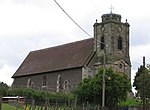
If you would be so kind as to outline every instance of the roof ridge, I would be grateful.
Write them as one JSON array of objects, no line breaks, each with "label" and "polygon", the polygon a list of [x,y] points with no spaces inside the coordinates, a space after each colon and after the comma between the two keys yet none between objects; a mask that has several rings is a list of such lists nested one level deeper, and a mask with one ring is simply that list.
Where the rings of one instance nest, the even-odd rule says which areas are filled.
[{"label": "roof ridge", "polygon": [[87,40],[92,40],[94,38],[88,38],[86,39],[80,40],[72,42],[67,43],[54,46],[45,48],[43,49],[39,49],[31,51],[30,52],[44,51],[50,49],[55,48],[59,48],[63,46],[77,44],[75,43],[84,42]]}]

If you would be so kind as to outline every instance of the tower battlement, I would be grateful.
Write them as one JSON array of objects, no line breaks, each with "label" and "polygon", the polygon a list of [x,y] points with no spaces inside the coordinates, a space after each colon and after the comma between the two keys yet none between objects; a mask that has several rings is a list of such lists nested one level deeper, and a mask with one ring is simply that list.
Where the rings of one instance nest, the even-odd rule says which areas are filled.
[{"label": "tower battlement", "polygon": [[110,21],[121,22],[121,15],[117,14],[109,13],[111,14],[103,14],[101,18],[102,18],[102,22],[106,22]]}]

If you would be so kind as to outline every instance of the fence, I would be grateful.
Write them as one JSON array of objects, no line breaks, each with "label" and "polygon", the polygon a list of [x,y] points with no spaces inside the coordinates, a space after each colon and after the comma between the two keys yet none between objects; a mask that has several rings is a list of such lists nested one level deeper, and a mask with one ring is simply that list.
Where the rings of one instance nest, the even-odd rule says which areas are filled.
[{"label": "fence", "polygon": [[[85,103],[79,105],[79,103],[77,106],[76,102],[69,102],[69,101],[65,103],[62,103],[58,102],[52,103],[48,101],[42,102],[35,102],[35,100],[30,101],[32,102],[27,102],[29,103],[25,105],[28,105],[25,107],[28,107],[28,110],[102,110],[101,106],[99,104],[97,105],[90,104],[88,103],[89,102]],[[114,107],[112,108],[105,108],[105,110],[143,110],[142,107]],[[148,110],[150,110],[150,108],[145,109]]]},{"label": "fence", "polygon": [[[56,103],[58,102],[54,103],[51,103],[47,101],[46,100],[45,104],[42,104],[36,105],[36,103],[33,99],[32,101],[33,102],[29,105],[25,107],[28,107],[28,110],[101,110],[101,106],[99,105],[91,105],[87,103],[88,104],[76,105],[76,103],[68,103],[70,102],[66,103]],[[107,110],[106,108],[105,110]]]},{"label": "fence", "polygon": [[[65,103],[57,103],[59,102],[52,103],[48,101],[42,102],[35,102],[35,100],[32,100],[28,102],[24,103],[21,102],[21,104],[19,100],[15,100],[17,101],[13,104],[14,103],[9,103],[17,108],[15,109],[18,110],[18,109],[21,105],[22,110],[102,110],[101,106],[99,105],[92,105],[87,102],[86,104],[82,103],[84,104],[77,105],[76,102],[69,102],[69,101]],[[143,110],[142,107],[115,107],[110,109],[106,108],[105,110]],[[0,110],[2,110],[2,96],[0,96]],[[150,110],[150,107],[147,107],[146,110]]]}]

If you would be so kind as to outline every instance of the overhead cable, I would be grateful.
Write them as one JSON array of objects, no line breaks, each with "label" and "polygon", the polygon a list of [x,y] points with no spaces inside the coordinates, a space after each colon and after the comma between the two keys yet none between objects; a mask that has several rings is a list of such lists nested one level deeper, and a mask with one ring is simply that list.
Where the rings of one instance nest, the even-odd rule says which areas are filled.
[{"label": "overhead cable", "polygon": [[81,27],[69,14],[64,10],[56,0],[54,0],[54,1],[65,14],[69,17],[71,21],[75,23],[75,25],[77,25],[82,31],[88,35],[88,36],[92,37],[94,36],[92,36]]},{"label": "overhead cable", "polygon": [[85,33],[96,41],[100,43],[101,44],[105,44],[106,46],[106,43],[100,41],[92,36],[87,32],[74,20],[62,7],[56,0],[54,0],[54,1],[59,7],[67,16],[67,18],[68,16],[70,20],[76,25]]}]

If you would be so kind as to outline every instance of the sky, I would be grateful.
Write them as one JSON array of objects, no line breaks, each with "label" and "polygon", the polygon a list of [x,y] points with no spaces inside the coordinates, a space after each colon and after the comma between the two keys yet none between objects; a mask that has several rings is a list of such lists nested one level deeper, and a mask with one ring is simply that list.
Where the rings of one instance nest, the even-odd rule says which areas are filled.
[{"label": "sky", "polygon": [[[30,51],[42,49],[63,44],[80,40],[89,38],[91,37],[86,34],[73,23],[56,4],[53,0],[0,0],[0,81],[11,85],[13,81],[11,77],[19,67]],[[114,8],[112,13],[121,14],[123,23],[127,19],[130,26],[130,54],[132,66],[132,83],[134,78],[135,73],[140,65],[142,65],[142,57],[145,56],[146,58],[146,64],[150,64],[150,50],[149,52],[150,46],[150,13],[148,12],[150,9],[149,4],[149,0],[56,0],[70,16],[87,32],[93,37],[93,25],[96,21],[101,22],[101,18],[102,14],[110,13],[111,4]]]}]

